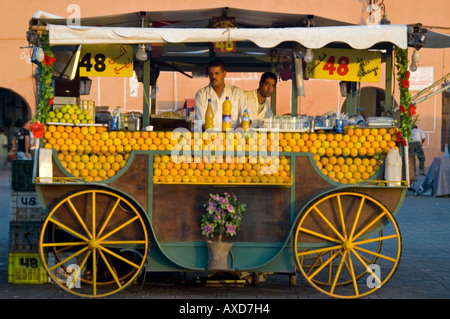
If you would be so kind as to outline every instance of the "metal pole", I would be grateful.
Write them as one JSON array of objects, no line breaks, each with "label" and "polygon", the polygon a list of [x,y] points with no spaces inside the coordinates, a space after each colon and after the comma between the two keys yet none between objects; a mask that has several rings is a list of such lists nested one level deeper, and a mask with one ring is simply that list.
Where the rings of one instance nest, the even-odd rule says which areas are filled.
[{"label": "metal pole", "polygon": [[144,62],[143,73],[143,112],[142,127],[145,127],[149,125],[149,112],[150,104],[149,106],[150,100],[150,72],[151,68],[150,64],[150,60],[148,60]]}]

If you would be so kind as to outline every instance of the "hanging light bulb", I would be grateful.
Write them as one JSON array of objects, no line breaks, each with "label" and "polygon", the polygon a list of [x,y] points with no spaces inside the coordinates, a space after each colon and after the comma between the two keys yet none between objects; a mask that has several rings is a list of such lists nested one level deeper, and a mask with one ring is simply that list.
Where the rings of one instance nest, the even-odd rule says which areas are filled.
[{"label": "hanging light bulb", "polygon": [[40,47],[37,47],[36,54],[36,59],[38,62],[42,62],[44,60],[45,56],[44,50]]},{"label": "hanging light bulb", "polygon": [[141,61],[146,61],[148,57],[145,48],[145,44],[142,44],[138,50],[136,54],[136,58]]},{"label": "hanging light bulb", "polygon": [[304,61],[307,63],[309,63],[313,61],[314,57],[314,52],[313,54],[312,49],[308,48],[304,57]]},{"label": "hanging light bulb", "polygon": [[410,68],[409,68],[411,72],[415,72],[417,69],[417,63],[418,63],[420,58],[420,54],[418,50],[416,49],[414,49],[414,51],[412,55]]}]

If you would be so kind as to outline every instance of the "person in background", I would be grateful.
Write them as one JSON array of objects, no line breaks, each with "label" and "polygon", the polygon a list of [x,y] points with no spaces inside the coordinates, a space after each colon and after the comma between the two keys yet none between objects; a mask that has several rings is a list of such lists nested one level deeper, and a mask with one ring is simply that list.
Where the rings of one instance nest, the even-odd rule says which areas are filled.
[{"label": "person in background", "polygon": [[261,122],[264,118],[272,117],[273,113],[270,107],[268,99],[273,93],[276,87],[277,81],[277,77],[274,73],[270,72],[266,72],[262,74],[259,83],[259,87],[256,89],[243,92],[246,96],[248,101],[248,105],[249,109],[253,115],[252,119],[252,126],[260,126]]},{"label": "person in background", "polygon": [[[218,59],[214,59],[208,64],[207,73],[209,78],[210,84],[197,92],[195,98],[195,122],[203,124],[205,123],[205,115],[208,103],[208,99],[211,99],[214,116],[214,127],[221,130],[222,126],[222,105],[227,96],[232,104],[231,127],[234,128],[241,126],[241,119],[244,112],[247,107],[247,99],[243,92],[240,88],[230,84],[225,84],[226,70],[226,66],[224,62]],[[251,118],[252,114],[250,110],[248,110]]]},{"label": "person in background", "polygon": [[6,132],[5,128],[2,127],[0,130],[0,170],[3,170],[5,167],[6,162],[7,158],[8,150],[9,147],[8,142],[8,137],[6,136]]},{"label": "person in background", "polygon": [[426,175],[425,172],[425,156],[423,150],[422,144],[424,143],[425,139],[425,135],[423,131],[419,129],[416,125],[413,125],[413,128],[411,132],[411,143],[410,141],[408,150],[410,155],[414,157],[414,167],[415,165],[415,159],[416,155],[419,162],[419,174],[422,175]]},{"label": "person in background", "polygon": [[13,138],[12,143],[12,149],[16,150],[17,154],[17,160],[30,160],[32,159],[30,151],[31,139],[31,134],[30,130],[31,126],[31,120],[26,120],[23,125],[16,133]]}]

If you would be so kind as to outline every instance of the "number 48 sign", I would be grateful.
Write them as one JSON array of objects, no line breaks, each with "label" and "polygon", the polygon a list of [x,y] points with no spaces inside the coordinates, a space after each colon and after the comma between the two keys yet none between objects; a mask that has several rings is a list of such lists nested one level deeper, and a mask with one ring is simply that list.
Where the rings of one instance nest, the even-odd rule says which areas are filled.
[{"label": "number 48 sign", "polygon": [[79,64],[80,76],[91,76],[114,77],[131,77],[133,73],[133,48],[129,45],[100,45],[96,46],[83,46],[81,52],[81,56]]},{"label": "number 48 sign", "polygon": [[337,49],[319,49],[313,50],[314,56],[314,60],[306,65],[306,75],[308,78],[333,79],[342,81],[365,82],[379,82],[379,78],[381,61],[381,53],[378,51],[358,50]]}]

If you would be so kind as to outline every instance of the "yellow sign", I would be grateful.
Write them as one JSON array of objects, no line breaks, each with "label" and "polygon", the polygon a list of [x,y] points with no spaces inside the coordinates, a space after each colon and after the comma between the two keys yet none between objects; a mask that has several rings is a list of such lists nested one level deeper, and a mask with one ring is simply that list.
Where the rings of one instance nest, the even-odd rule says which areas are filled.
[{"label": "yellow sign", "polygon": [[235,52],[236,50],[236,42],[232,41],[228,41],[224,42],[215,42],[214,45],[214,52]]},{"label": "yellow sign", "polygon": [[82,46],[79,65],[80,76],[90,76],[113,77],[131,77],[133,73],[133,50],[131,45],[96,45],[94,46]]},{"label": "yellow sign", "polygon": [[[236,27],[235,18],[233,17],[213,17],[212,22],[214,28],[222,28],[227,29]],[[214,43],[214,52],[218,53],[221,52],[236,52],[236,42],[232,41],[225,41],[223,42],[218,42]]]},{"label": "yellow sign", "polygon": [[342,81],[363,82],[379,82],[380,69],[381,63],[381,52],[377,51],[342,49],[313,49],[314,57],[313,61],[306,65],[306,75],[308,78],[333,79]]}]

